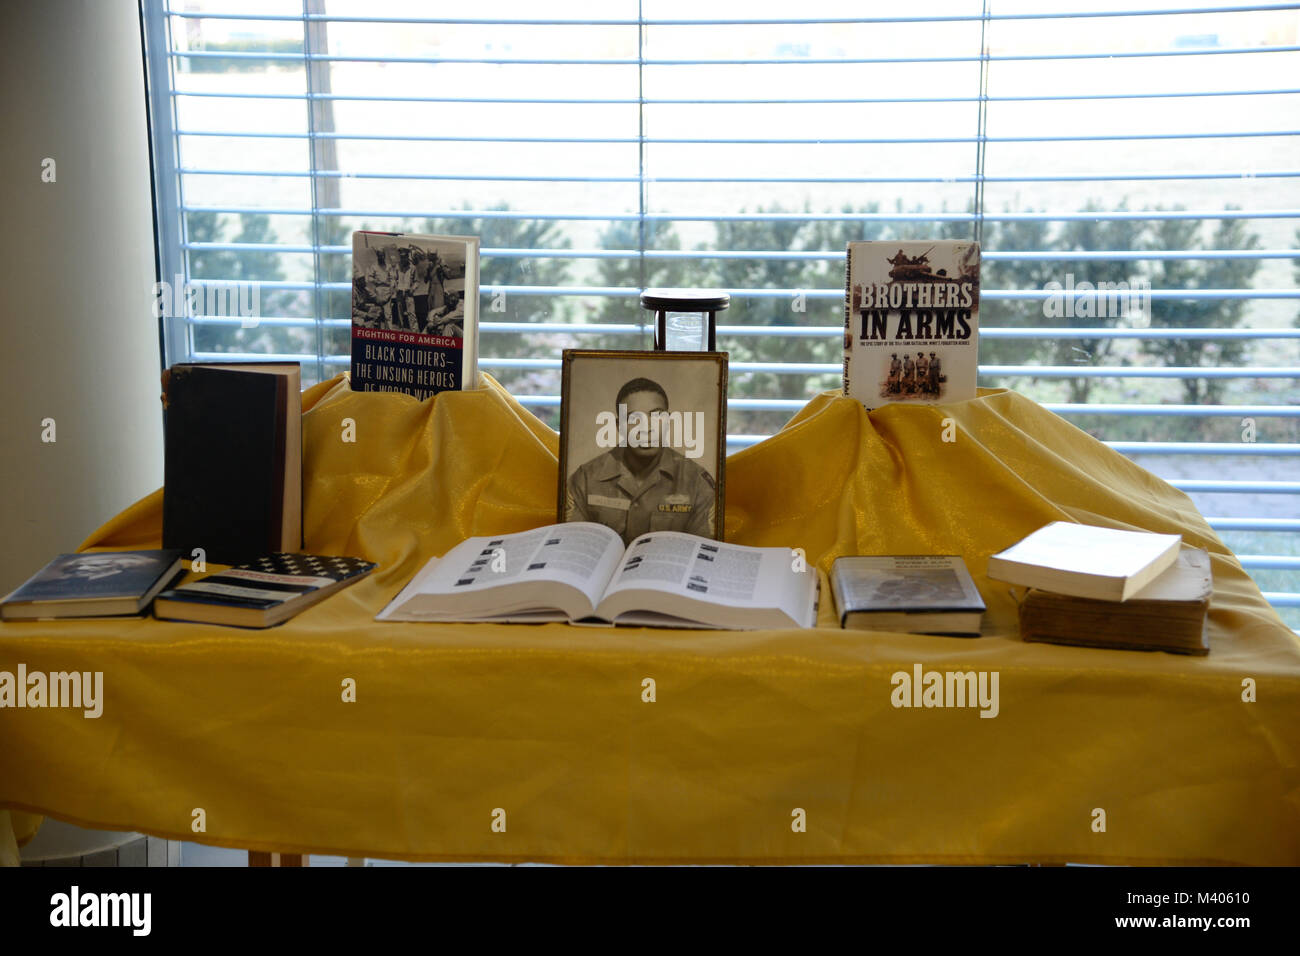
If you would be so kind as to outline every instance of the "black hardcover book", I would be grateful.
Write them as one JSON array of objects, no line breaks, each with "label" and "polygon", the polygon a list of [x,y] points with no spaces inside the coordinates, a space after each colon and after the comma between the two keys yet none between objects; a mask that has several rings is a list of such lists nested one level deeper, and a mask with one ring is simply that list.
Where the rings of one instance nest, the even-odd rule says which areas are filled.
[{"label": "black hardcover book", "polygon": [[239,563],[269,552],[301,549],[301,406],[299,365],[279,363],[243,363],[227,365],[179,364],[164,374],[164,404],[166,411],[165,484],[163,510],[163,545],[192,555],[193,549],[202,548],[204,560],[224,564]]},{"label": "black hardcover book", "polygon": [[132,615],[141,613],[159,591],[183,573],[182,554],[179,550],[145,550],[138,551],[61,554],[0,603],[0,618],[7,620],[25,620]]},{"label": "black hardcover book", "polygon": [[270,627],[287,619],[365,576],[377,566],[373,563],[354,557],[313,555],[297,553],[276,553],[265,555],[254,561],[189,582],[159,595],[154,607],[155,616],[165,619],[256,628]]}]

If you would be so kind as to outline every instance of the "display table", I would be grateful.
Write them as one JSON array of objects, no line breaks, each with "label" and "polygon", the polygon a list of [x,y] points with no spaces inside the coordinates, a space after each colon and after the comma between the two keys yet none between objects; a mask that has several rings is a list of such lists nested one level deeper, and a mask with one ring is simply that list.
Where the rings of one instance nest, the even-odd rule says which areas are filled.
[{"label": "display table", "polygon": [[[307,551],[365,556],[381,566],[367,579],[276,629],[253,631],[148,620],[0,624],[0,671],[103,671],[103,716],[91,720],[70,709],[0,709],[0,808],[0,855],[31,834],[39,813],[80,824],[253,850],[419,860],[596,863],[1300,863],[1300,644],[1184,495],[1031,401],[1001,389],[943,408],[892,406],[867,414],[858,403],[827,393],[815,399],[779,434],[728,459],[726,537],[741,544],[802,547],[823,574],[841,553],[961,553],[989,605],[980,639],[839,631],[826,593],[817,630],[725,632],[488,625],[377,624],[371,618],[426,561],[470,535],[518,531],[554,521],[558,437],[496,385],[421,402],[400,394],[352,393],[341,376],[304,393],[305,530]],[[988,556],[1055,518],[1178,534],[1213,554],[1210,656],[1203,658],[1022,643],[1011,594],[984,576]],[[990,720],[973,708],[894,708],[891,674],[923,670],[998,672],[999,710]],[[159,546],[161,491],[113,519],[86,542],[104,550]],[[1243,678],[1254,679],[1257,701],[1243,702]],[[343,701],[345,679],[355,680],[356,702]],[[654,702],[643,700],[644,679],[654,679]]]}]

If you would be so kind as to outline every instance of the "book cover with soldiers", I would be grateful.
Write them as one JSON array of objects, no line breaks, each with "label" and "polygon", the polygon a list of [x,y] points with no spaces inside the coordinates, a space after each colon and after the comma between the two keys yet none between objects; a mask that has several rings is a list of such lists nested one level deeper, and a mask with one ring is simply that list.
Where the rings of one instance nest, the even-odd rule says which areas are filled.
[{"label": "book cover with soldiers", "polygon": [[980,254],[978,242],[946,241],[851,241],[847,248],[843,391],[870,409],[894,402],[943,403],[975,398],[978,369],[978,313],[980,278]]},{"label": "book cover with soldiers", "polygon": [[477,376],[479,238],[475,237],[436,236],[360,231],[353,233],[351,388],[361,391],[403,391],[421,400],[439,392],[475,388]]}]

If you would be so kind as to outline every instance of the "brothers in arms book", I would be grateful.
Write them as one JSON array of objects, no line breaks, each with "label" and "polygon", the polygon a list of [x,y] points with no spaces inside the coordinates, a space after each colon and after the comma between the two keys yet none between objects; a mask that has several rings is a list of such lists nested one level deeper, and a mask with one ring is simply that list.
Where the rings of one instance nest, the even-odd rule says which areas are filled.
[{"label": "brothers in arms book", "polygon": [[893,402],[944,403],[976,398],[979,323],[980,249],[976,242],[942,240],[938,241],[851,241],[847,247],[843,391],[871,409]]}]

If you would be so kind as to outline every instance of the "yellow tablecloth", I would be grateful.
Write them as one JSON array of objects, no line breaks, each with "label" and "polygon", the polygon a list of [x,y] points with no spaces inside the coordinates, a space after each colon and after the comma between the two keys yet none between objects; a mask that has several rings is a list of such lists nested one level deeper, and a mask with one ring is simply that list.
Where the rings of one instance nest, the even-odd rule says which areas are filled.
[{"label": "yellow tablecloth", "polygon": [[[305,531],[308,551],[366,556],[382,565],[371,577],[281,627],[261,632],[154,621],[7,624],[0,627],[0,669],[103,671],[105,704],[99,720],[68,710],[0,710],[0,808],[0,854],[32,833],[36,812],[87,825],[243,848],[414,859],[589,862],[911,862],[1300,863],[1300,646],[1184,495],[1020,395],[1000,390],[942,408],[892,406],[871,413],[831,393],[817,397],[777,436],[728,459],[726,533],[733,542],[803,547],[823,572],[844,553],[962,553],[989,605],[981,639],[840,632],[827,599],[818,630],[705,632],[534,626],[377,624],[371,618],[424,562],[470,535],[521,530],[554,520],[557,437],[495,384],[419,403],[404,395],[352,393],[340,377],[304,394]],[[1013,598],[984,575],[988,555],[1058,518],[1178,534],[1213,553],[1212,654],[1204,659],[1024,643],[1017,638]],[[892,673],[924,669],[998,671],[1001,709],[992,720],[971,709],[894,709]],[[87,540],[96,549],[159,546],[161,492],[128,509]],[[1241,700],[1245,677],[1256,680],[1257,702]],[[657,700],[642,701],[643,678],[655,678]],[[344,679],[356,680],[356,703],[341,700]],[[943,442],[943,419],[954,420],[956,441]],[[346,419],[355,423],[355,442],[343,441]]]}]

